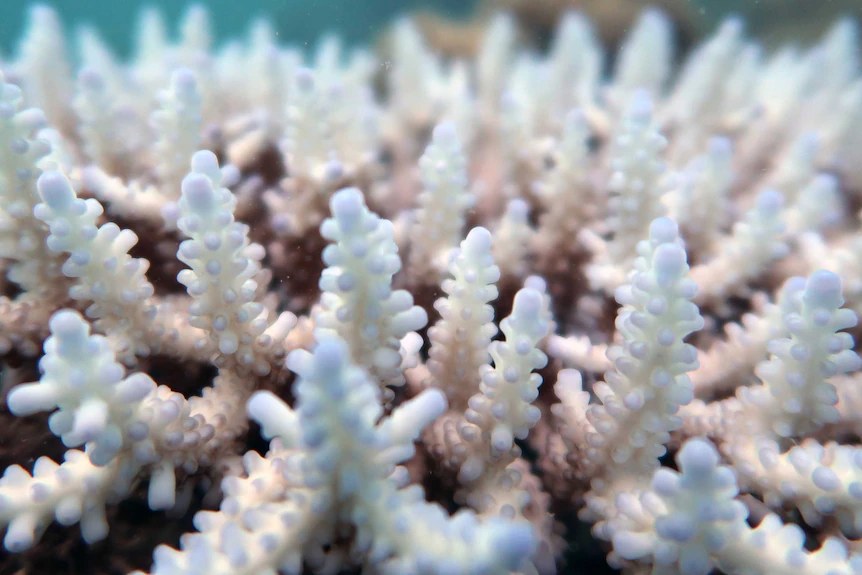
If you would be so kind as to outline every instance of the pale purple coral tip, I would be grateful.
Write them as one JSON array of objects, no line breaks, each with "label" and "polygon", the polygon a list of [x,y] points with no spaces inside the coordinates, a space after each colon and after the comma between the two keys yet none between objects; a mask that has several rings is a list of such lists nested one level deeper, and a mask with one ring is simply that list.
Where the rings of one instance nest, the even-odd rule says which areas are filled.
[{"label": "pale purple coral tip", "polygon": [[75,193],[66,177],[61,172],[52,170],[43,173],[37,181],[37,188],[42,199],[49,206],[53,209],[58,210],[65,210],[76,198]]},{"label": "pale purple coral tip", "polygon": [[677,223],[670,218],[665,217],[661,217],[654,220],[650,225],[649,233],[650,239],[657,243],[669,243],[674,241],[678,237],[679,231]]},{"label": "pale purple coral tip", "polygon": [[191,161],[191,168],[193,172],[209,175],[219,170],[218,160],[214,153],[208,150],[200,150],[193,155]]},{"label": "pale purple coral tip", "polygon": [[182,180],[181,190],[182,196],[188,204],[190,210],[194,212],[205,212],[211,210],[215,205],[215,195],[213,186],[211,180],[202,174],[196,173],[190,173]]},{"label": "pale purple coral tip", "polygon": [[474,254],[486,253],[490,250],[491,242],[491,234],[485,227],[476,227],[469,232],[466,238],[462,243],[462,248],[465,253]]}]

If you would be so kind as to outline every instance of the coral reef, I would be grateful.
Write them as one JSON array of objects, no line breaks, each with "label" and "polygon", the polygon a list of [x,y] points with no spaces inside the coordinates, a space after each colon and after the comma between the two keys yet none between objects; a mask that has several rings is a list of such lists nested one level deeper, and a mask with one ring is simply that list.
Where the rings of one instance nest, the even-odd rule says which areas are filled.
[{"label": "coral reef", "polygon": [[[433,52],[410,19],[394,23],[389,61],[326,36],[311,53],[280,45],[266,20],[255,21],[247,39],[215,47],[206,9],[192,6],[173,40],[158,12],[144,12],[134,58],[118,61],[92,28],[80,30],[77,54],[66,50],[61,24],[50,7],[35,6],[17,57],[0,61],[0,356],[8,424],[0,496],[4,567],[34,573],[58,569],[41,563],[55,545],[77,555],[65,572],[206,573],[550,574],[579,561],[576,519],[590,527],[608,566],[632,574],[859,575],[862,571],[862,412],[856,318],[861,309],[862,82],[856,22],[840,19],[815,46],[765,52],[732,17],[676,66],[672,24],[656,7],[643,11],[606,75],[606,54],[588,17],[572,11],[562,16],[547,54],[522,48],[516,18],[496,14],[473,61],[448,60]],[[122,552],[131,530],[145,524],[147,549]],[[102,550],[98,567],[88,547]]]}]

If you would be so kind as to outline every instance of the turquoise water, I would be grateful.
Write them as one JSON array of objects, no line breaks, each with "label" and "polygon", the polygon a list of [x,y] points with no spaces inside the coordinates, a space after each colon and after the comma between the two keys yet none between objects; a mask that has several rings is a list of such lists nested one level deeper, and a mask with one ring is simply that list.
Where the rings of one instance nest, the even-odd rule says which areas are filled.
[{"label": "turquoise water", "polygon": [[[325,32],[337,32],[346,43],[367,43],[373,40],[393,18],[403,13],[424,9],[452,18],[468,18],[479,5],[518,5],[521,10],[530,3],[539,4],[548,0],[244,0],[198,0],[210,11],[217,39],[236,38],[244,32],[252,18],[267,14],[278,33],[291,45],[312,44]],[[728,13],[738,13],[744,16],[749,33],[768,42],[810,41],[841,15],[862,16],[862,0],[568,0],[570,5],[582,9],[594,18],[594,11],[607,13],[610,5],[625,6],[632,17],[642,6],[655,5],[666,8],[693,37],[703,35]],[[82,24],[92,24],[119,55],[127,55],[132,44],[137,17],[144,6],[157,6],[162,10],[166,22],[176,24],[193,0],[48,0],[40,3],[50,4],[57,9],[69,33]],[[25,27],[28,7],[41,2],[29,0],[0,0],[0,54],[12,54]],[[549,4],[562,4],[561,0],[552,0]]]},{"label": "turquoise water", "polygon": [[[268,14],[279,34],[289,38],[292,44],[313,43],[325,31],[337,31],[342,38],[350,43],[371,41],[394,16],[402,12],[426,8],[449,16],[462,17],[470,13],[475,5],[475,0],[254,0],[246,1],[224,0],[198,2],[209,8],[217,38],[235,38],[244,31],[252,18]],[[146,6],[158,6],[163,12],[166,22],[176,23],[191,3],[180,0],[155,0],[148,2],[133,0],[56,0],[41,3],[50,4],[57,9],[65,25],[72,29],[82,24],[92,24],[113,48],[121,54],[127,53],[133,41],[134,24],[142,8]],[[0,52],[7,55],[16,46],[25,25],[28,7],[37,3],[26,0],[0,0]]]}]

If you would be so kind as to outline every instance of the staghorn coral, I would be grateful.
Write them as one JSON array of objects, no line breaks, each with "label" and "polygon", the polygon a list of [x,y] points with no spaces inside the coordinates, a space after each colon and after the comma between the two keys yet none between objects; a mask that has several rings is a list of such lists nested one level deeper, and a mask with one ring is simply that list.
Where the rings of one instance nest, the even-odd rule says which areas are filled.
[{"label": "staghorn coral", "polygon": [[[431,51],[411,20],[396,22],[390,61],[377,72],[375,56],[360,48],[348,55],[334,36],[324,39],[313,55],[280,45],[264,20],[254,22],[247,39],[215,52],[206,9],[191,7],[177,42],[168,39],[158,12],[144,13],[136,56],[127,63],[115,58],[91,29],[82,29],[77,56],[67,52],[55,13],[37,6],[17,59],[4,60],[0,72],[0,356],[8,420],[46,429],[58,439],[17,449],[0,479],[0,515],[8,564],[39,573],[52,540],[82,538],[83,570],[94,574],[100,542],[123,536],[122,506],[135,503],[152,510],[146,551],[117,567],[117,553],[104,553],[105,571],[165,574],[348,572],[395,574],[550,574],[573,559],[574,514],[590,525],[610,566],[629,574],[862,574],[862,460],[856,313],[862,309],[858,219],[862,109],[856,24],[842,19],[816,46],[764,53],[737,18],[726,21],[675,70],[671,24],[658,8],[647,9],[620,49],[615,71],[602,75],[604,52],[584,14],[567,13],[547,54],[521,49],[515,18],[497,15],[474,63],[448,61]],[[77,84],[66,60],[81,61]]]}]

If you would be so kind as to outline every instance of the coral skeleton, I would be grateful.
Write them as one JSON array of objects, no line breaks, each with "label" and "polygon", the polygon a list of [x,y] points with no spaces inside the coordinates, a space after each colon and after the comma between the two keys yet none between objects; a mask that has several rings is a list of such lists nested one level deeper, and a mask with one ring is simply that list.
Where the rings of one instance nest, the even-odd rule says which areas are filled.
[{"label": "coral skeleton", "polygon": [[[81,539],[95,552],[115,535],[119,503],[140,500],[156,521],[185,522],[191,532],[157,539],[126,571],[167,575],[361,572],[400,575],[551,575],[587,556],[630,575],[862,575],[862,362],[856,351],[862,300],[862,83],[857,22],[842,18],[814,46],[767,50],[746,36],[743,19],[730,17],[677,65],[672,21],[658,9],[646,8],[618,49],[611,73],[591,22],[577,11],[564,14],[546,53],[521,45],[518,19],[503,12],[492,17],[474,61],[449,60],[431,50],[413,20],[394,21],[384,56],[324,36],[314,50],[284,45],[266,19],[253,22],[246,38],[217,47],[206,8],[192,6],[173,40],[157,10],[143,12],[134,57],[122,61],[91,28],[81,28],[73,51],[53,8],[36,5],[16,56],[0,61],[0,367],[8,422],[30,421],[49,438],[19,447],[0,479],[0,522],[7,561],[23,573],[56,538]],[[574,540],[579,523],[590,525],[594,546]],[[59,459],[37,452],[44,443]]]}]

